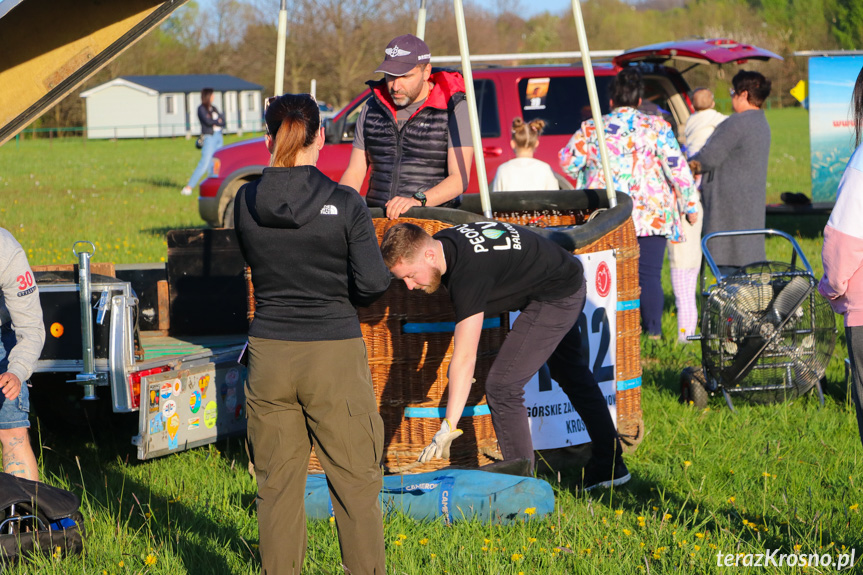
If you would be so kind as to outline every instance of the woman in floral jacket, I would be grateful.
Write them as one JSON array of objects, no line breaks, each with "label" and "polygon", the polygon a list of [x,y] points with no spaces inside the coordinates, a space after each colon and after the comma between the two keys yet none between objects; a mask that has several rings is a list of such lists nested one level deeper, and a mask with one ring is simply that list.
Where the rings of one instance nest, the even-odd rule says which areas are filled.
[{"label": "woman in floral jacket", "polygon": [[[683,241],[680,225],[681,209],[691,223],[697,219],[696,198],[692,175],[670,125],[662,117],[647,115],[637,110],[642,101],[643,85],[641,72],[636,68],[626,68],[617,75],[610,87],[612,112],[602,117],[615,189],[631,196],[633,203],[632,216],[640,249],[639,280],[641,291],[641,312],[643,328],[652,338],[661,338],[661,318],[664,300],[661,281],[661,272],[667,239],[676,242]],[[599,189],[606,188],[593,120],[587,120],[559,153],[560,165],[571,176],[577,179],[578,188]],[[687,238],[697,242],[701,238]]]}]

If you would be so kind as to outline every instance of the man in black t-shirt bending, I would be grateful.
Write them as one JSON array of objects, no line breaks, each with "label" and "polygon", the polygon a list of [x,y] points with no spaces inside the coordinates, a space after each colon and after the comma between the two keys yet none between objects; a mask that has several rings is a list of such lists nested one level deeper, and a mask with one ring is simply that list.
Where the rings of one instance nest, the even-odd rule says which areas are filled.
[{"label": "man in black t-shirt bending", "polygon": [[593,455],[585,470],[584,489],[623,484],[631,478],[621,457],[621,446],[604,397],[589,368],[586,350],[582,349],[577,320],[585,305],[586,289],[581,263],[563,248],[523,228],[500,222],[475,222],[443,230],[432,236],[414,224],[399,224],[387,231],[382,242],[384,260],[391,272],[409,288],[432,293],[444,284],[452,301],[456,319],[453,354],[448,373],[449,383],[446,416],[432,443],[421,454],[420,461],[449,456],[450,443],[462,433],[457,427],[471,387],[484,316],[517,310],[521,311],[499,352],[486,380],[486,395],[499,445],[506,461],[526,457],[533,466],[534,456],[523,388],[546,361],[553,378],[558,381],[586,425],[592,441]]}]

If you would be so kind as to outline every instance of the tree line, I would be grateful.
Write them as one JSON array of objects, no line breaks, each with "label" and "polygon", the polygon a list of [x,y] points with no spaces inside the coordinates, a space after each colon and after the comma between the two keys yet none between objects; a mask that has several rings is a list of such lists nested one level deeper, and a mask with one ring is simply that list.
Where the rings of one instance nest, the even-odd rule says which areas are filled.
[{"label": "tree line", "polygon": [[[854,49],[863,45],[863,3],[859,0],[649,0],[635,4],[617,0],[587,0],[581,3],[591,50],[623,49],[689,37],[728,37],[765,48],[784,56],[784,61],[748,63],[745,67],[761,71],[774,81],[773,100],[777,106],[795,103],[787,91],[807,75],[807,59],[793,56],[795,50]],[[278,0],[217,0],[203,4],[190,0],[157,29],[148,34],[37,121],[35,127],[84,126],[86,113],[80,92],[119,76],[174,74],[230,74],[264,86],[264,96],[273,95],[276,52]],[[291,92],[308,92],[312,78],[316,80],[318,98],[338,107],[348,102],[371,79],[388,39],[415,30],[419,1],[377,0],[289,0],[285,64],[285,90]],[[468,0],[464,3],[469,46],[473,54],[560,51],[579,49],[571,11],[524,17],[522,7],[528,0],[500,0],[493,11]],[[434,55],[457,55],[459,49],[452,1],[448,0],[427,0],[426,40]],[[737,66],[721,68],[698,66],[685,74],[690,86],[711,86],[721,100]]]}]

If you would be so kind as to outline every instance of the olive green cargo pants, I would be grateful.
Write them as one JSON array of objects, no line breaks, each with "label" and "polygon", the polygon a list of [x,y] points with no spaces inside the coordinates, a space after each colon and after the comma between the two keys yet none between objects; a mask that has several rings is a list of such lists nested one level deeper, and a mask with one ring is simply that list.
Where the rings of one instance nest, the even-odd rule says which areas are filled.
[{"label": "olive green cargo pants", "polygon": [[246,385],[248,440],[258,486],[257,507],[263,575],[299,574],[303,565],[307,541],[304,495],[310,451],[312,444],[327,477],[337,527],[343,566],[352,575],[385,574],[382,515],[379,501],[382,479],[380,464],[383,447],[383,422],[377,410],[364,343],[361,338],[333,341],[293,342],[249,337],[249,375]]}]

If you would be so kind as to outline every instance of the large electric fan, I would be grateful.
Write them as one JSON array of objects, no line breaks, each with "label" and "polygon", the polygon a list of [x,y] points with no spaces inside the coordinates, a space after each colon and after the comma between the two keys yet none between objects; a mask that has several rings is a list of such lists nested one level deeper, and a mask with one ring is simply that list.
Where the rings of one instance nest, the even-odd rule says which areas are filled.
[{"label": "large electric fan", "polygon": [[[737,269],[724,276],[711,258],[706,243],[713,237],[725,235],[745,235],[739,232],[724,232],[707,235],[702,245],[706,263],[711,267],[717,282],[705,290],[702,285],[701,341],[703,371],[686,369],[681,380],[682,399],[704,406],[709,396],[721,391],[732,410],[732,396],[756,403],[774,403],[794,398],[816,388],[823,403],[820,383],[835,345],[836,331],[834,314],[827,300],[818,293],[816,280],[808,262],[792,236],[773,230],[745,232],[785,237],[793,246],[791,262],[758,262]],[[796,267],[798,259],[802,267]]]}]

